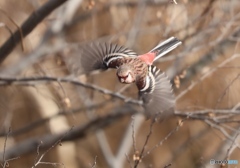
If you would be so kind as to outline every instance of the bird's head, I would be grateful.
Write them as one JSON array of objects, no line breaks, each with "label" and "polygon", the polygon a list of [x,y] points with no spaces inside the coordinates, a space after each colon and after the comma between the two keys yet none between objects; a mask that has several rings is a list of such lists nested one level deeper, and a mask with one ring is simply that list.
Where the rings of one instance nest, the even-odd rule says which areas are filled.
[{"label": "bird's head", "polygon": [[122,65],[117,69],[117,75],[120,82],[123,83],[129,84],[135,82],[135,77],[136,79],[134,72],[135,71],[131,68],[132,67],[126,64]]}]

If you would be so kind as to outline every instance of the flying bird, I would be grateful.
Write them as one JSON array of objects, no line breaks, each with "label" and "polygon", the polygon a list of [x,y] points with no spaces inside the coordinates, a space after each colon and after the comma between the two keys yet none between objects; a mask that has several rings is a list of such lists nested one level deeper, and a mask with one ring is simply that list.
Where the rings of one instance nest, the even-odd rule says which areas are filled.
[{"label": "flying bird", "polygon": [[174,95],[172,92],[172,86],[166,74],[156,67],[157,66],[152,65],[154,61],[165,55],[174,49],[182,43],[181,41],[174,37],[172,37],[159,44],[147,53],[142,55],[138,55],[133,51],[125,47],[115,44],[108,43],[102,42],[93,42],[84,46],[80,51],[77,56],[73,56],[67,60],[67,63],[74,74],[78,75],[83,74],[90,73],[91,71],[100,69],[105,70],[109,68],[114,68],[118,70],[116,74],[120,82],[126,84],[135,83],[139,91],[139,97],[143,102],[143,106],[145,109],[147,116],[155,116],[161,114],[170,110],[174,108],[175,104],[175,100]]}]

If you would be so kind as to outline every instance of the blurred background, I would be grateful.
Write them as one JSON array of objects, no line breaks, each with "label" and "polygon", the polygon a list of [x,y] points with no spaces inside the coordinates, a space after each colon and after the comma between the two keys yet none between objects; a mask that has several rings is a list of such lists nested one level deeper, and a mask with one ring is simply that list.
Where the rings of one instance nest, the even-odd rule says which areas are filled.
[{"label": "blurred background", "polygon": [[[174,168],[185,167],[239,167],[240,163],[239,139],[240,89],[240,0],[178,0],[174,1],[168,0],[120,0],[70,0],[66,2],[62,0],[0,0],[0,63],[0,161],[2,167],[48,167],[89,168],[96,167],[100,168],[111,167],[115,168],[130,167],[169,167]],[[139,54],[146,53],[157,44],[173,35],[182,41],[182,45],[166,56],[158,60],[155,65],[167,73],[172,82],[177,101],[174,116],[161,122],[152,123],[150,119],[146,121],[137,104],[125,104],[124,100],[138,98],[136,85],[123,85],[118,82],[115,69],[92,75],[83,75],[78,78],[79,83],[69,82],[63,82],[57,78],[63,79],[72,74],[65,63],[66,59],[78,56],[78,46],[96,40],[105,41],[119,44],[132,49]],[[238,160],[238,165],[209,165],[211,159],[220,160]]]}]

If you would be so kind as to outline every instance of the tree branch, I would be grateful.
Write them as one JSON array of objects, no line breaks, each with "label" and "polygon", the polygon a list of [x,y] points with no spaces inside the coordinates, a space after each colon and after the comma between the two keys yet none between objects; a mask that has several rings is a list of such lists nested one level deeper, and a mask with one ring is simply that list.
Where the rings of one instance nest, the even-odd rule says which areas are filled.
[{"label": "tree branch", "polygon": [[[23,37],[27,36],[39,23],[55,9],[68,0],[50,0],[36,11],[34,11],[22,25],[20,28],[22,32]],[[0,51],[0,63],[2,63],[8,55],[15,47],[20,41],[21,39],[21,34],[19,30],[16,30],[14,34],[1,46]]]},{"label": "tree branch", "polygon": [[87,123],[76,127],[73,127],[71,131],[68,130],[58,134],[51,134],[45,135],[41,137],[37,137],[25,140],[6,150],[5,152],[6,153],[0,152],[0,162],[2,162],[3,155],[5,155],[5,160],[26,154],[35,151],[40,143],[42,142],[41,147],[41,149],[47,149],[51,147],[54,144],[62,138],[61,142],[67,141],[71,141],[77,139],[83,138],[84,137],[88,134],[96,131],[101,128],[103,128],[113,123],[117,120],[127,115],[129,115],[138,112],[132,108],[130,107],[132,106],[123,106],[125,107],[118,108],[114,111],[105,116],[102,117],[98,117],[91,120]]},{"label": "tree branch", "polygon": [[95,90],[101,93],[105,94],[118,98],[122,100],[126,103],[136,104],[138,105],[142,105],[143,102],[138,100],[135,100],[131,98],[125,96],[121,94],[117,93],[111,91],[100,87],[96,85],[84,83],[77,80],[68,78],[54,77],[45,76],[41,77],[41,76],[39,77],[22,77],[18,78],[12,77],[0,77],[0,86],[3,85],[33,85],[40,84],[41,82],[45,83],[54,82],[58,82],[69,83],[80,86],[90,89]]},{"label": "tree branch", "polygon": [[105,102],[94,105],[81,108],[73,109],[67,111],[63,110],[64,111],[59,111],[59,112],[51,116],[44,118],[42,118],[38,120],[31,122],[25,126],[16,130],[11,130],[11,134],[9,135],[8,134],[8,132],[0,132],[0,137],[7,136],[7,135],[10,136],[15,136],[32,131],[42,125],[43,125],[49,121],[57,117],[62,116],[73,115],[71,114],[78,113],[83,112],[83,111],[91,109],[99,108],[105,105],[108,101],[103,101]]}]

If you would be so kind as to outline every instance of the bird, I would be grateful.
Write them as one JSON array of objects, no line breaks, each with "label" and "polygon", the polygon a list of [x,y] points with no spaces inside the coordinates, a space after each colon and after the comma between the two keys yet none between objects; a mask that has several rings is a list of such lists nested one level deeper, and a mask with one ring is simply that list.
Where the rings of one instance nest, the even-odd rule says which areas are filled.
[{"label": "bird", "polygon": [[175,104],[175,99],[171,83],[167,75],[153,64],[157,60],[179,46],[182,42],[175,37],[171,37],[166,40],[160,43],[150,51],[142,55],[138,55],[137,53],[132,50],[120,45],[111,43],[98,41],[87,44],[82,47],[76,55],[71,57],[67,59],[67,64],[71,71],[76,75],[87,74],[95,70],[106,70],[110,68],[117,69],[116,74],[119,81],[124,84],[128,84],[135,83],[138,89],[139,98],[143,103],[143,107],[146,113],[145,113],[147,117],[155,117],[161,114],[167,115],[168,111],[173,111]]}]

